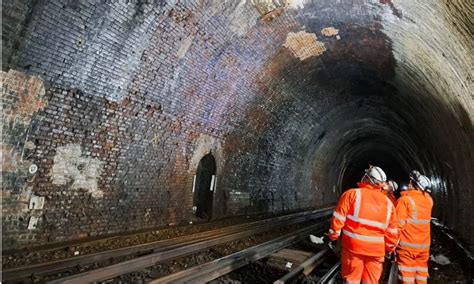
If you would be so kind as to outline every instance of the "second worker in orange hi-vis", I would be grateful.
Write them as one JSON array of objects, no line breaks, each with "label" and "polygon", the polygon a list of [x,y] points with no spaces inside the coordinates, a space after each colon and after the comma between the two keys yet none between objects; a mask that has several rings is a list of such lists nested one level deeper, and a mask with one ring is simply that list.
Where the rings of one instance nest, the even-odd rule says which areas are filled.
[{"label": "second worker in orange hi-vis", "polygon": [[386,175],[381,168],[369,166],[357,188],[347,190],[340,198],[333,216],[328,236],[331,241],[337,240],[342,235],[341,273],[345,283],[378,283],[383,267],[384,255],[393,251],[397,243],[398,233],[396,213],[393,203],[386,197],[381,188],[386,181]]},{"label": "second worker in orange hi-vis", "polygon": [[400,232],[399,237],[400,241],[397,250],[397,261],[399,273],[399,279],[401,283],[426,283],[428,276],[428,267],[427,263],[429,258],[430,240],[430,229],[431,213],[433,205],[433,201],[429,193],[430,192],[431,182],[427,177],[422,175],[417,171],[413,171],[410,175],[410,183],[407,190],[398,201],[396,208],[399,221],[399,228]]}]

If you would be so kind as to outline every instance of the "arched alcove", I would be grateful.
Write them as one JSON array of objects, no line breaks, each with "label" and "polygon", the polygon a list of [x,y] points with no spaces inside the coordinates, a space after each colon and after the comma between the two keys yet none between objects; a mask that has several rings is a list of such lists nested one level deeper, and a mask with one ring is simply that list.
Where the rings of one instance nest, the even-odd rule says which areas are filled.
[{"label": "arched alcove", "polygon": [[196,174],[194,184],[194,189],[193,208],[195,209],[195,213],[197,217],[205,219],[211,219],[212,215],[215,184],[216,180],[215,176],[216,172],[216,164],[214,156],[210,153],[202,158],[199,163]]}]

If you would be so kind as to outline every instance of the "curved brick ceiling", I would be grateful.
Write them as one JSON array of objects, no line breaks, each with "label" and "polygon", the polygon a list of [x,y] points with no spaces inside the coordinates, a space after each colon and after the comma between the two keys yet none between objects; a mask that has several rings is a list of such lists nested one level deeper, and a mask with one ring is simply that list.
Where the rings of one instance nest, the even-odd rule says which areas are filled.
[{"label": "curved brick ceiling", "polygon": [[[71,209],[53,205],[45,215],[43,230],[34,238],[44,241],[53,229],[61,233],[61,237],[47,240],[55,241],[80,237],[67,222],[83,213],[84,220],[74,219],[82,234],[97,235],[180,222],[189,219],[191,199],[192,178],[200,158],[210,151],[216,156],[218,178],[214,213],[215,217],[251,212],[287,210],[334,202],[342,189],[354,184],[368,163],[382,165],[390,176],[403,181],[411,168],[418,168],[436,181],[434,193],[438,215],[469,242],[474,231],[472,204],[474,197],[473,104],[472,90],[473,10],[467,1],[355,1],[299,1],[297,7],[288,7],[272,20],[262,20],[250,1],[185,1],[181,4],[93,4],[80,2],[44,3],[30,7],[23,16],[29,19],[5,42],[8,68],[39,76],[45,83],[47,105],[35,113],[20,136],[34,143],[30,160],[39,166],[38,178],[30,185],[36,194],[47,196],[47,204],[57,204],[66,198],[72,202]],[[66,154],[97,159],[90,162],[103,170],[84,195],[57,194],[58,186],[68,187],[50,176],[60,158],[55,148],[78,143],[81,148],[59,148]],[[94,197],[86,209],[78,205],[89,193]],[[11,225],[11,235],[25,233],[25,227]],[[87,226],[90,217],[106,227]],[[84,188],[73,184],[63,192]],[[118,222],[124,210],[130,217]],[[59,136],[48,136],[56,128]],[[65,221],[54,219],[64,215]]]}]

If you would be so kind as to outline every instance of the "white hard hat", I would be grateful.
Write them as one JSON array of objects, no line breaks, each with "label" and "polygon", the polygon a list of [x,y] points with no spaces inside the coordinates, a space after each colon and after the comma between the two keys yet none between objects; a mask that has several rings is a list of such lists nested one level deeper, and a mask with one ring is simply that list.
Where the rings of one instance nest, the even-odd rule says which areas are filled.
[{"label": "white hard hat", "polygon": [[412,170],[410,174],[410,178],[412,179],[412,178],[416,179],[420,177],[421,175],[421,173],[420,172],[416,170]]},{"label": "white hard hat", "polygon": [[387,181],[387,177],[384,171],[379,167],[373,166],[369,166],[369,169],[366,169],[365,172],[365,177],[366,177],[374,184],[379,184]]},{"label": "white hard hat", "polygon": [[431,182],[429,178],[425,176],[420,174],[419,172],[414,170],[410,175],[410,179],[415,183],[415,185],[424,191],[431,192]]},{"label": "white hard hat", "polygon": [[390,181],[389,179],[388,184],[392,191],[396,191],[398,189],[398,185],[395,181],[391,180]]}]

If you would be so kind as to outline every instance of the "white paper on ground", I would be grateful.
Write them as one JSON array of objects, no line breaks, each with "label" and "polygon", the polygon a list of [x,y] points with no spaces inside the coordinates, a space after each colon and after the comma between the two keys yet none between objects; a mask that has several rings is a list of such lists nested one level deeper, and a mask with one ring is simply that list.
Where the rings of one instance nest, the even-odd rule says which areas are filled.
[{"label": "white paper on ground", "polygon": [[322,237],[317,237],[313,235],[310,235],[310,239],[312,243],[319,244],[323,244],[324,242]]},{"label": "white paper on ground", "polygon": [[429,259],[436,263],[442,265],[446,265],[451,264],[451,261],[445,256],[441,254],[440,254],[435,257],[432,254]]}]

